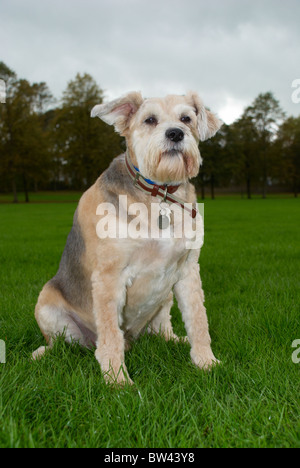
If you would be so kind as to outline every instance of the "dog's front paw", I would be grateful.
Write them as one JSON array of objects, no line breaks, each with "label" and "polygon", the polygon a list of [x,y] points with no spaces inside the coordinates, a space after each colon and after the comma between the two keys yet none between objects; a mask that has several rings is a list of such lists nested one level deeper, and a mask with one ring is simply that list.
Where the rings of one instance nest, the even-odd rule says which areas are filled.
[{"label": "dog's front paw", "polygon": [[99,363],[105,380],[107,384],[116,385],[133,385],[133,381],[130,378],[125,364],[123,360],[116,356],[109,358],[106,352],[102,352],[98,347],[95,352],[95,356]]},{"label": "dog's front paw", "polygon": [[191,351],[191,357],[192,361],[195,365],[201,369],[205,370],[209,370],[213,367],[221,363],[214,355],[210,347],[204,347],[200,349],[202,350],[198,350],[197,353]]},{"label": "dog's front paw", "polygon": [[134,385],[134,383],[130,378],[127,372],[128,371],[123,371],[123,366],[118,370],[120,371],[116,372],[112,369],[103,372],[104,378],[106,383],[113,386],[115,385],[119,386]]},{"label": "dog's front paw", "polygon": [[188,337],[186,336],[179,336],[175,335],[170,339],[176,342],[177,343],[182,344],[186,344],[184,343],[188,344],[190,343]]},{"label": "dog's front paw", "polygon": [[189,343],[189,340],[187,336],[177,336],[175,333],[171,332],[163,334],[166,341],[173,341],[177,343]]}]

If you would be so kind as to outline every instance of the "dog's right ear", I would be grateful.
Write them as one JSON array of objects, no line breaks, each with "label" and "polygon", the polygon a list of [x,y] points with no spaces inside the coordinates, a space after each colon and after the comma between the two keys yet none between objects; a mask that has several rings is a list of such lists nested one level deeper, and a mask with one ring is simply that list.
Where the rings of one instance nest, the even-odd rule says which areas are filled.
[{"label": "dog's right ear", "polygon": [[195,108],[197,116],[198,124],[198,129],[200,141],[204,141],[213,137],[221,127],[223,123],[217,116],[205,108],[202,101],[196,92],[191,91],[187,93],[187,98],[192,104]]},{"label": "dog's right ear", "polygon": [[91,117],[98,117],[108,124],[110,125],[114,125],[116,131],[122,135],[128,127],[131,118],[137,111],[143,102],[142,94],[138,92],[131,92],[123,96],[110,102],[103,104],[97,105],[92,109],[91,113]]}]

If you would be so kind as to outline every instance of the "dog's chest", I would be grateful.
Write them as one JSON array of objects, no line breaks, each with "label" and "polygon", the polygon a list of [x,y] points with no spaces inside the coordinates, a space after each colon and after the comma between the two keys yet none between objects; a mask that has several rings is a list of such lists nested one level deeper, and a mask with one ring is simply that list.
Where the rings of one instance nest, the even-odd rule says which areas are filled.
[{"label": "dog's chest", "polygon": [[126,331],[135,335],[150,321],[167,299],[174,285],[179,279],[181,269],[185,262],[188,252],[184,247],[182,240],[167,239],[155,242],[151,241],[137,245],[135,250],[131,256],[131,260],[124,272],[127,289],[126,292],[126,301],[124,309],[120,311],[119,318],[120,325]]}]

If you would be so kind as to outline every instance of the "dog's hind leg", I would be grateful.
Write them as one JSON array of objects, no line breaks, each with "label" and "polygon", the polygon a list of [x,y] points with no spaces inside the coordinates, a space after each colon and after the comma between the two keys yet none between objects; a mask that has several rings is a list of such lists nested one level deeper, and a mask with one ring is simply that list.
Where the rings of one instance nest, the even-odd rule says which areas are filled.
[{"label": "dog's hind leg", "polygon": [[35,317],[43,335],[44,335],[48,346],[42,346],[32,353],[32,359],[38,359],[43,356],[45,352],[53,346],[53,341],[58,335],[63,335],[67,343],[78,342],[83,346],[87,346],[92,343],[90,339],[88,343],[88,337],[84,334],[77,321],[75,322],[72,312],[72,307],[65,301],[60,292],[54,287],[50,283],[46,284],[39,297],[35,312]]},{"label": "dog's hind leg", "polygon": [[171,316],[170,312],[173,305],[173,294],[174,293],[170,292],[169,296],[164,304],[155,316],[150,323],[148,327],[148,333],[157,334],[162,335],[166,341],[172,340],[177,341],[189,342],[187,337],[179,337],[174,333],[171,321]]}]

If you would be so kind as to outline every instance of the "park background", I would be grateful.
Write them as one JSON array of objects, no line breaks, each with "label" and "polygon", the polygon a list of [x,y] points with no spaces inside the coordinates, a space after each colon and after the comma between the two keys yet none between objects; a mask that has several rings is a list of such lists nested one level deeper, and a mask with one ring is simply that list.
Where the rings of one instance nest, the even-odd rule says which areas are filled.
[{"label": "park background", "polygon": [[[59,103],[55,101],[46,83],[30,83],[27,79],[17,77],[16,73],[4,63],[0,61],[0,77],[6,84],[6,92],[5,103],[0,106],[0,201],[9,201],[7,194],[12,193],[12,199],[15,204],[20,200],[30,201],[29,193],[44,191],[83,191],[92,185],[100,174],[106,169],[114,157],[126,150],[125,141],[102,121],[91,119],[90,112],[93,106],[103,102],[104,93],[93,77],[86,73],[79,73],[67,84]],[[260,93],[245,109],[240,117],[231,124],[225,124],[214,138],[201,144],[200,150],[203,155],[203,163],[198,176],[193,181],[203,200],[208,192],[211,198],[215,198],[216,192],[235,193],[249,199],[255,194],[266,198],[268,193],[290,193],[297,198],[300,186],[300,117],[287,116],[280,104],[272,92]],[[24,197],[20,198],[18,192],[24,192]]]},{"label": "park background", "polygon": [[[5,44],[0,57],[0,78],[5,82],[5,102],[0,103],[0,337],[6,344],[6,363],[0,363],[0,447],[147,447],[151,448],[248,447],[300,447],[299,352],[293,345],[299,338],[300,270],[299,175],[300,160],[299,45],[299,1],[231,0],[205,2],[168,0],[138,1],[35,1],[3,0],[0,21],[0,43]],[[150,96],[184,92],[189,89],[197,90],[207,106],[225,121],[217,136],[199,146],[204,162],[198,177],[194,181],[199,197],[205,203],[205,242],[199,259],[214,353],[223,363],[208,373],[197,370],[190,361],[188,345],[164,342],[160,337],[143,335],[126,356],[126,363],[135,386],[118,390],[106,386],[92,351],[69,346],[59,339],[53,350],[40,362],[30,361],[31,352],[45,343],[34,318],[34,307],[41,288],[56,273],[78,200],[82,194],[108,166],[112,158],[125,150],[124,141],[106,123],[90,117],[90,110],[96,104],[137,89]],[[186,333],[175,303],[172,312],[174,329],[179,336]]]}]

